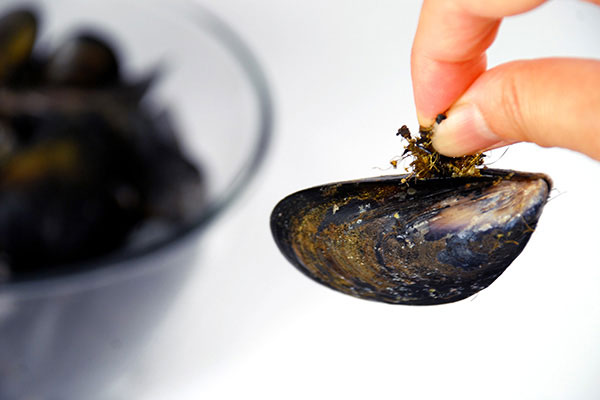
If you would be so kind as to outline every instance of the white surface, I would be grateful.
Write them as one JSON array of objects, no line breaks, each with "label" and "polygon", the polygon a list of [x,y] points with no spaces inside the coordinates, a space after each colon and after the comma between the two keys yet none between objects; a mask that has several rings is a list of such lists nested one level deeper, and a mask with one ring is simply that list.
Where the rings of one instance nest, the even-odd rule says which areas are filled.
[{"label": "white surface", "polygon": [[[493,166],[548,173],[555,181],[555,197],[547,206],[537,229],[525,251],[492,286],[471,299],[450,305],[427,307],[392,306],[359,300],[326,289],[304,277],[282,257],[271,239],[268,215],[278,200],[295,190],[332,181],[378,175],[402,149],[395,132],[403,123],[416,128],[409,70],[409,55],[420,4],[416,1],[385,0],[353,2],[338,0],[297,2],[269,0],[205,0],[206,4],[237,29],[258,55],[270,77],[277,105],[276,136],[265,164],[250,189],[204,239],[204,251],[195,274],[134,371],[115,386],[115,398],[159,400],[168,399],[335,399],[339,398],[582,399],[600,399],[600,266],[598,247],[600,163],[568,151],[525,145],[515,145]],[[574,1],[553,1],[532,13],[507,20],[489,53],[491,65],[517,58],[557,55],[600,57],[600,7]]]}]

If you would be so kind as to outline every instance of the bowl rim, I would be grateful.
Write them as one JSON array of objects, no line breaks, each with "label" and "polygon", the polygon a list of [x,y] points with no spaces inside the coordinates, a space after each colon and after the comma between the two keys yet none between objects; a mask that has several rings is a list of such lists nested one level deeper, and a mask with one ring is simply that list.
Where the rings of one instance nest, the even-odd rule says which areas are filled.
[{"label": "bowl rim", "polygon": [[[161,255],[162,250],[175,247],[186,239],[190,240],[202,232],[236,200],[255,176],[265,156],[271,140],[274,116],[272,95],[267,78],[258,60],[250,48],[240,36],[219,16],[201,4],[188,0],[169,1],[169,8],[182,7],[181,13],[194,25],[209,35],[224,47],[238,64],[242,73],[246,78],[257,102],[258,118],[254,147],[225,190],[210,201],[196,218],[176,228],[168,236],[139,249],[106,255],[93,259],[71,264],[67,271],[46,275],[42,274],[26,279],[12,282],[8,280],[0,283],[0,295],[18,295],[18,297],[45,297],[56,292],[64,292],[81,291],[87,288],[99,286],[149,272],[151,266],[144,263],[130,263],[130,261],[143,259],[152,256]],[[31,7],[29,1],[18,8]],[[9,5],[8,9],[15,8]]]}]

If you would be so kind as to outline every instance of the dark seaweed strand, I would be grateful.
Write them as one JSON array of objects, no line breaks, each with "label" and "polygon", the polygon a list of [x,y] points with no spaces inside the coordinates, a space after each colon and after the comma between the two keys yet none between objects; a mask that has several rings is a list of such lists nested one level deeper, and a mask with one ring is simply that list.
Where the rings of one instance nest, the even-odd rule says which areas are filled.
[{"label": "dark seaweed strand", "polygon": [[409,130],[406,125],[401,127],[397,132],[397,136],[402,136],[407,142],[403,157],[411,156],[412,158],[408,173],[418,179],[441,177],[480,176],[479,167],[483,165],[484,154],[478,153],[461,157],[448,157],[440,154],[433,148],[431,139],[436,127],[447,117],[443,114],[439,114],[434,125],[430,127],[420,127],[418,136],[413,138]]}]

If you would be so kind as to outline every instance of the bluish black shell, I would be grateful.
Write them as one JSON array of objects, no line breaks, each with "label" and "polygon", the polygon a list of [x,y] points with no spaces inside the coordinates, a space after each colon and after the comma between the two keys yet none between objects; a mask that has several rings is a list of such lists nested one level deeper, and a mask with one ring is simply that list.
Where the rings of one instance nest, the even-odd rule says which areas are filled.
[{"label": "bluish black shell", "polygon": [[550,179],[544,175],[500,170],[484,169],[481,177],[442,178],[415,180],[402,176],[391,176],[331,184],[304,190],[288,196],[275,207],[271,217],[272,233],[279,248],[289,261],[310,278],[331,288],[356,297],[389,303],[420,305],[448,303],[466,298],[490,285],[522,251],[535,228],[551,187]]}]

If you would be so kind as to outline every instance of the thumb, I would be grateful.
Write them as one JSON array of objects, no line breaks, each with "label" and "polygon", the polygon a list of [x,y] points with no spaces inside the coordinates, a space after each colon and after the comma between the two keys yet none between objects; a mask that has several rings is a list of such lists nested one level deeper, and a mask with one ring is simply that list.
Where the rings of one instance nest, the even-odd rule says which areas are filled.
[{"label": "thumb", "polygon": [[522,141],[533,142],[545,147],[562,147],[574,150],[600,160],[600,66],[599,60],[555,58],[514,62],[498,66],[483,73],[447,112],[447,118],[438,127],[433,137],[433,145],[440,153],[450,156],[459,156]]}]

